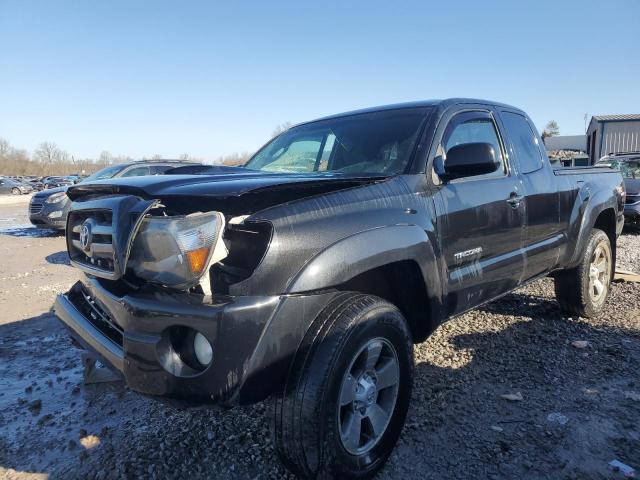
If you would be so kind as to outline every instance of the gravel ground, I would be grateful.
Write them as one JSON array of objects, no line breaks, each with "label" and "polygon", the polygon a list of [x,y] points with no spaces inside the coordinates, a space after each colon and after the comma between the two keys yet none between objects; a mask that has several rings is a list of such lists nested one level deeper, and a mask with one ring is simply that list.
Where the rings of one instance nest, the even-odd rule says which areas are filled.
[{"label": "gravel ground", "polygon": [[[607,468],[607,463],[615,458],[640,470],[640,284],[616,283],[602,317],[592,320],[564,317],[554,300],[552,280],[544,279],[441,326],[427,341],[415,347],[416,373],[412,404],[401,440],[379,478],[601,479],[623,477]],[[47,310],[56,292],[72,283],[77,275],[64,261],[64,238],[45,232],[44,237],[21,225],[24,211],[12,206],[0,207],[0,243],[10,271],[0,270],[0,478],[260,478],[288,477],[273,455],[265,404],[225,411],[209,410],[180,410],[130,392],[119,382],[84,386],[79,351],[71,346],[68,335]],[[618,263],[623,268],[640,272],[640,236],[630,234],[621,236]],[[21,252],[28,249],[29,255],[22,259],[6,258],[7,252]],[[504,400],[504,394],[521,394],[521,400]],[[583,349],[572,345],[574,341],[588,342]]]}]

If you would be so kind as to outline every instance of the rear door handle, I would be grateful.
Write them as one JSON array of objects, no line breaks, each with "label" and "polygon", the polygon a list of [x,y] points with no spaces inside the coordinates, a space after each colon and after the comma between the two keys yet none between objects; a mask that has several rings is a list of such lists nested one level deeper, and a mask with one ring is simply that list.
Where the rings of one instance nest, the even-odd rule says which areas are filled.
[{"label": "rear door handle", "polygon": [[509,199],[506,200],[510,205],[512,208],[517,209],[520,205],[520,204],[524,197],[522,196],[517,195],[517,193],[513,192],[510,195]]}]

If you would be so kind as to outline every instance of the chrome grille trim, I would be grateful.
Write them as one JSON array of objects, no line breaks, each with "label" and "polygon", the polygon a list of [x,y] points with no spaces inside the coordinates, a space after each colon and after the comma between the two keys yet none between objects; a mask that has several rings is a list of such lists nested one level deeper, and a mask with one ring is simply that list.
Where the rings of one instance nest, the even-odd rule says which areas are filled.
[{"label": "chrome grille trim", "polygon": [[29,213],[32,214],[37,214],[41,212],[44,206],[44,203],[32,201],[29,206]]},{"label": "chrome grille trim", "polygon": [[[67,244],[70,258],[73,265],[88,273],[105,278],[113,278],[117,277],[113,241],[112,211],[101,209],[99,210],[84,210],[72,211],[69,215],[67,235]],[[81,232],[84,225],[89,226],[90,236],[88,243],[84,248],[81,242]]]}]

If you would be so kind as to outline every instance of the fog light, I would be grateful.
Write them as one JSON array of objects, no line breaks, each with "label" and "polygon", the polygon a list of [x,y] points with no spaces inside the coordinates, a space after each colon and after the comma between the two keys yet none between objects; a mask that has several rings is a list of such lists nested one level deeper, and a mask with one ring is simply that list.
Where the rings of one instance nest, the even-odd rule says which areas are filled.
[{"label": "fog light", "polygon": [[203,366],[207,366],[212,360],[213,352],[212,347],[208,341],[205,336],[198,332],[194,338],[194,342],[193,346],[195,355],[197,359]]},{"label": "fog light", "polygon": [[55,211],[48,214],[48,217],[53,219],[62,217],[62,211]]}]

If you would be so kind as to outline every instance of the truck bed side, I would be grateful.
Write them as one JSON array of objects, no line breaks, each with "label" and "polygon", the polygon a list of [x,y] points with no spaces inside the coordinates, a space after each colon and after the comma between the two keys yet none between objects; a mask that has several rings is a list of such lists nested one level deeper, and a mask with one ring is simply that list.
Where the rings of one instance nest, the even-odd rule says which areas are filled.
[{"label": "truck bed side", "polygon": [[557,180],[560,205],[560,218],[567,236],[566,249],[560,256],[560,266],[570,268],[576,266],[591,230],[595,226],[603,230],[610,236],[613,252],[615,259],[615,240],[622,230],[623,223],[624,195],[624,184],[619,171],[600,167],[567,167],[554,169],[554,174]]}]

